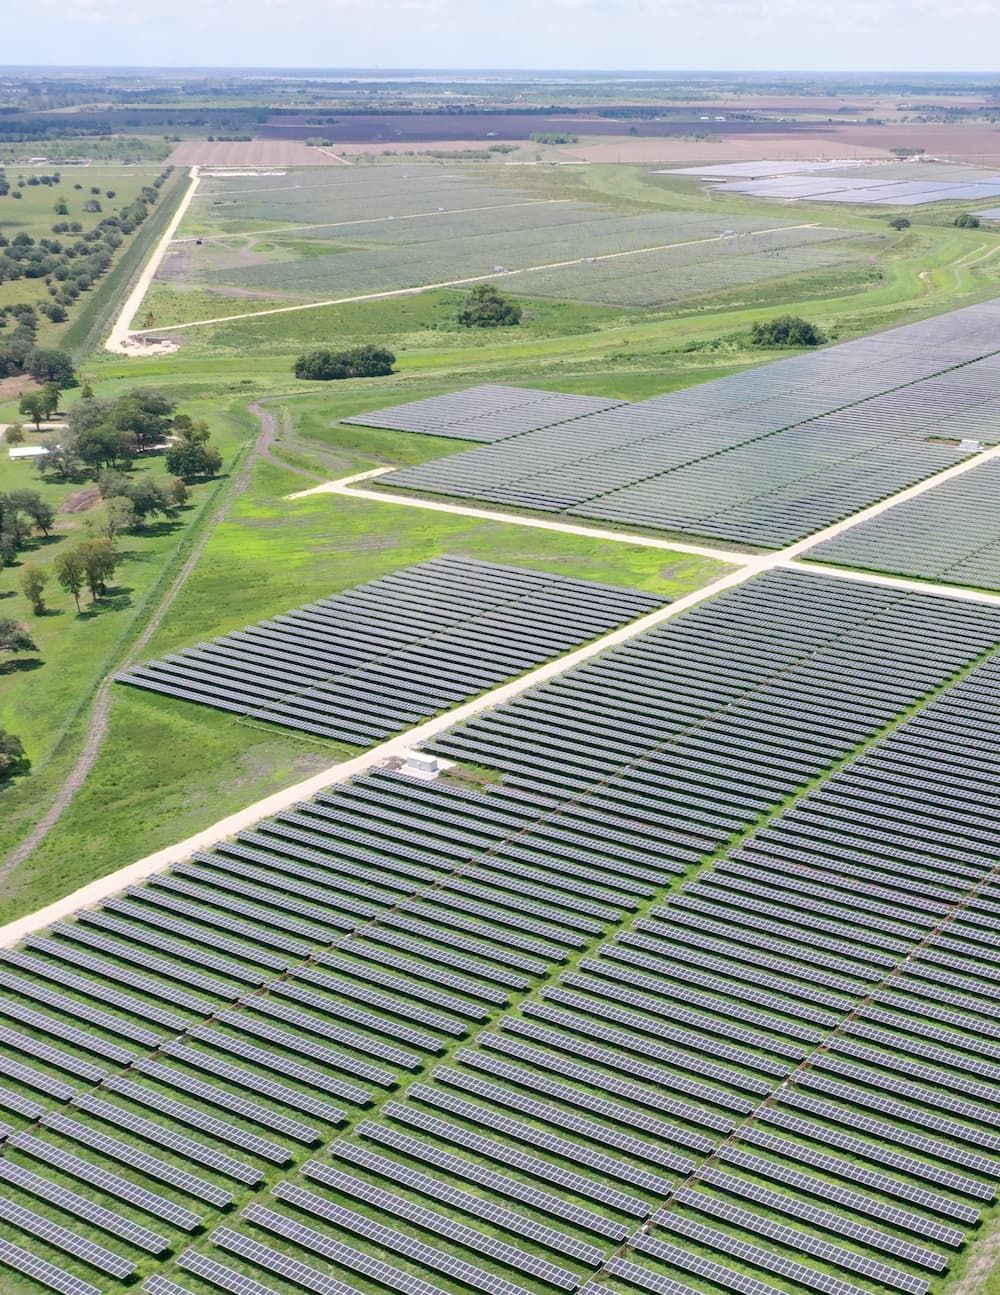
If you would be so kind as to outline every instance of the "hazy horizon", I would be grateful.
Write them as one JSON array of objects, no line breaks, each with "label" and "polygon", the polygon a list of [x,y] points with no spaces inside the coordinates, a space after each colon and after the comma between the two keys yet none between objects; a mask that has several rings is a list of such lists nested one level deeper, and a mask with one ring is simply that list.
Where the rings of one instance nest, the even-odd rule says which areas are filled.
[{"label": "hazy horizon", "polygon": [[844,0],[836,7],[812,0],[555,0],[543,5],[514,0],[501,7],[481,0],[172,0],[170,4],[120,6],[109,0],[7,0],[6,67],[279,70],[316,69],[319,50],[331,67],[349,70],[390,69],[534,72],[554,70],[720,72],[724,74],[797,72],[965,75],[990,75],[1000,40],[1000,7],[991,0],[955,0],[947,8],[935,0]]}]

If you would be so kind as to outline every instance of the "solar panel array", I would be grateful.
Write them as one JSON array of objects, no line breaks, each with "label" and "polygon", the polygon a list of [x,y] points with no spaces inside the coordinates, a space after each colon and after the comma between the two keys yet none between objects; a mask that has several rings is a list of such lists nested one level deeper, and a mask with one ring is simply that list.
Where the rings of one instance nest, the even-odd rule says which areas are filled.
[{"label": "solar panel array", "polygon": [[1000,591],[1000,461],[988,461],[916,498],[903,503],[811,550],[807,556],[816,560]]},{"label": "solar panel array", "polygon": [[[720,846],[775,802],[821,772],[837,754],[874,734],[888,719],[987,648],[996,630],[998,612],[958,601],[779,569],[655,629],[437,738],[433,750],[502,770],[511,784],[552,796],[574,793],[574,817],[627,813],[659,827],[662,847],[681,868]],[[623,861],[641,860],[625,831],[621,841]],[[930,635],[937,645],[933,659],[926,653]]]},{"label": "solar panel array", "polygon": [[647,1233],[633,1237],[636,1254],[606,1267],[616,1286],[653,1290],[691,1274],[734,1292],[770,1289],[750,1272],[780,1275],[796,1290],[832,1292],[897,1290],[922,1295],[996,1196],[1000,1177],[1000,1030],[994,990],[1000,966],[998,860],[1000,856],[1000,801],[995,794],[1000,763],[992,737],[1000,694],[1000,661],[993,657],[734,851],[675,898],[601,950],[595,972],[637,990],[633,968],[643,968],[646,1021],[663,1000],[690,1001],[690,985],[712,954],[700,915],[714,909],[717,933],[728,932],[729,959],[717,962],[715,1014],[738,1021],[748,993],[760,1008],[767,996],[776,1036],[791,1024],[813,1030],[811,1044],[717,1150],[668,1199]]},{"label": "solar panel array", "polygon": [[[994,1003],[1000,814],[993,747],[1000,663],[974,664],[1000,643],[1000,611],[988,606],[782,570],[743,586],[443,739],[507,776],[484,791],[378,772],[302,803],[0,955],[0,1017],[9,1097],[0,1134],[0,1261],[56,1290],[119,1292],[121,1273],[169,1253],[161,1276],[189,1295],[262,1295],[291,1288],[356,1295],[360,1283],[417,1294],[593,1289],[595,1279],[677,1294],[698,1277],[761,1295],[773,1274],[796,1290],[922,1293],[969,1233],[1000,1181],[1000,1023]],[[707,870],[688,872],[970,666],[970,673]],[[260,1194],[275,1166],[294,1170],[268,1198]],[[625,1258],[610,1257],[642,1226]]]},{"label": "solar panel array", "polygon": [[664,600],[639,591],[467,559],[447,557],[430,560],[191,649],[119,672],[119,682],[334,740],[366,747],[658,607]]},{"label": "solar panel array", "polygon": [[348,424],[426,434],[487,443],[547,427],[566,424],[585,416],[626,404],[622,401],[492,384],[485,384],[457,392],[410,402],[343,419]]},{"label": "solar panel array", "polygon": [[766,160],[668,169],[668,173],[694,175],[718,182],[718,189],[789,201],[798,200],[892,206],[911,206],[943,201],[974,201],[987,199],[1000,193],[1000,176],[982,168],[937,162],[872,163],[844,159],[827,161],[775,162]]},{"label": "solar panel array", "polygon": [[497,443],[394,472],[381,480],[390,486],[768,547],[784,546],[962,460],[969,450],[961,441],[1000,441],[1000,403],[995,396],[1000,363],[995,339],[1000,303],[990,302],[676,392],[585,416],[570,424],[514,435]]},{"label": "solar panel array", "polygon": [[980,179],[950,181],[939,179],[885,180],[876,176],[840,178],[831,175],[804,177],[794,179],[730,180],[718,185],[719,190],[787,201],[803,200],[807,201],[900,207],[921,206],[937,202],[954,201],[973,203],[988,200],[1000,195],[1000,175],[984,173]]}]

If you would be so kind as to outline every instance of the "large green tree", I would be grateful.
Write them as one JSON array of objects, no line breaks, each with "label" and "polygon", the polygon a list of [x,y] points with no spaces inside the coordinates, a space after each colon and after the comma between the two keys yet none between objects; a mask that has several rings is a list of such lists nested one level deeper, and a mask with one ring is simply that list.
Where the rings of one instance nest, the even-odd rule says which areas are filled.
[{"label": "large green tree", "polygon": [[465,299],[458,313],[457,319],[460,326],[485,328],[514,326],[520,323],[522,318],[522,308],[518,303],[506,297],[493,284],[481,284],[474,287]]},{"label": "large green tree", "polygon": [[824,335],[815,325],[800,317],[789,315],[783,315],[770,320],[754,322],[751,329],[751,341],[754,346],[765,347],[808,347],[820,345],[826,340]]},{"label": "large green tree", "polygon": [[222,466],[222,457],[218,450],[209,444],[209,428],[205,422],[192,420],[186,416],[178,416],[174,421],[173,429],[176,440],[166,452],[165,460],[168,471],[188,483],[200,477],[210,477],[219,472]]},{"label": "large green tree", "polygon": [[74,548],[64,550],[56,555],[53,565],[57,580],[62,588],[74,597],[77,612],[80,608],[79,596],[86,582],[86,573],[82,557],[78,550]]}]

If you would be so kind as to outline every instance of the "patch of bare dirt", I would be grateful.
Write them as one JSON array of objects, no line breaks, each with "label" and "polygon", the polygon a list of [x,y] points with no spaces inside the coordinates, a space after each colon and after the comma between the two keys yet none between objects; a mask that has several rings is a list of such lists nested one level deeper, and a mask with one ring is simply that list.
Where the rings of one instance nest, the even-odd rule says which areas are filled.
[{"label": "patch of bare dirt", "polygon": [[78,514],[89,510],[101,502],[100,491],[95,487],[86,487],[73,492],[64,501],[60,511],[69,514]]},{"label": "patch of bare dirt", "polygon": [[0,399],[9,399],[23,394],[28,391],[37,389],[37,384],[28,374],[0,379]]}]

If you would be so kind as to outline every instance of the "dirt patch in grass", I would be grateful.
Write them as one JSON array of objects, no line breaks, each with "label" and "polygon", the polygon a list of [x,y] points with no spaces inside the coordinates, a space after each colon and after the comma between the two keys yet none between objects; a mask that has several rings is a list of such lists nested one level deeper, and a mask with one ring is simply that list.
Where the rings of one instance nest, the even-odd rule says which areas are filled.
[{"label": "dirt patch in grass", "polygon": [[28,391],[37,389],[37,384],[29,375],[19,375],[0,380],[0,400],[10,399],[21,395]]},{"label": "dirt patch in grass", "polygon": [[88,487],[72,492],[64,502],[60,511],[69,514],[77,514],[87,511],[101,502],[101,492],[95,487]]}]

